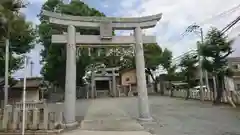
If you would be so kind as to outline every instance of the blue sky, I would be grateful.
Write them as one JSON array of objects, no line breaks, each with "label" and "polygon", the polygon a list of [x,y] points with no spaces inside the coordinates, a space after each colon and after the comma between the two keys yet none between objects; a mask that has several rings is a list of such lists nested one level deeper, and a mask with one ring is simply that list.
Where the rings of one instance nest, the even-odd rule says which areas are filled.
[{"label": "blue sky", "polygon": [[[145,31],[146,34],[156,35],[158,43],[161,47],[166,48],[172,50],[175,57],[180,55],[187,51],[191,50],[196,48],[195,42],[200,38],[193,34],[188,35],[182,39],[181,34],[185,31],[186,27],[194,23],[200,24],[203,29],[205,34],[208,29],[212,26],[216,27],[220,29],[225,26],[237,17],[240,13],[240,7],[232,12],[215,17],[213,17],[217,15],[240,4],[240,0],[172,0],[81,0],[84,2],[90,6],[90,7],[95,8],[103,13],[108,16],[129,17],[137,17],[156,14],[159,13],[163,13],[163,17],[157,25],[156,27]],[[37,25],[39,23],[37,15],[40,11],[42,4],[47,0],[27,0],[31,4],[26,8],[21,11],[26,14],[27,19]],[[33,70],[33,76],[39,76],[40,74],[41,66],[39,62],[41,58],[39,53],[43,46],[37,44],[35,48],[28,54],[31,58],[34,63]],[[232,30],[228,32],[229,37],[233,38],[240,34],[240,23],[238,23]],[[22,77],[24,71],[20,70],[14,74],[15,77]],[[234,45],[234,49],[236,49],[236,45],[240,45],[240,39],[238,39]],[[238,49],[232,56],[236,56],[240,55],[240,50]],[[124,34],[129,34],[129,31],[121,31],[117,33]],[[29,74],[30,76],[30,70],[28,66]]]}]

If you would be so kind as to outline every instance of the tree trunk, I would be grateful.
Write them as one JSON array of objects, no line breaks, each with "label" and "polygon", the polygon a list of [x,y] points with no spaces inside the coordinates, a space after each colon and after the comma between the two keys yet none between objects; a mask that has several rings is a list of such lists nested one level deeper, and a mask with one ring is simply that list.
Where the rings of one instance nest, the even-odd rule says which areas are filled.
[{"label": "tree trunk", "polygon": [[190,89],[188,87],[187,92],[187,94],[185,100],[188,100],[190,95]]},{"label": "tree trunk", "polygon": [[157,86],[158,82],[155,80],[153,85],[154,87],[153,88],[156,93],[158,93],[158,87]]},{"label": "tree trunk", "polygon": [[215,101],[217,90],[216,77],[217,76],[213,75],[213,99],[212,97],[213,103]]},{"label": "tree trunk", "polygon": [[217,75],[217,93],[216,100],[215,98],[214,104],[220,104],[221,102],[223,91],[224,87],[223,82],[223,76],[221,75]]},{"label": "tree trunk", "polygon": [[187,90],[187,94],[185,100],[188,100],[190,95],[190,79],[191,78],[187,77],[188,86]]},{"label": "tree trunk", "polygon": [[159,80],[160,84],[160,93],[163,97],[164,93],[164,82],[160,77],[160,82]]},{"label": "tree trunk", "polygon": [[173,92],[174,90],[172,86],[171,81],[169,81],[169,85],[170,93],[170,97],[173,97]]},{"label": "tree trunk", "polygon": [[158,93],[157,83],[158,83],[156,79],[154,77],[151,71],[149,69],[148,72],[151,77],[153,81],[153,88],[156,93]]}]

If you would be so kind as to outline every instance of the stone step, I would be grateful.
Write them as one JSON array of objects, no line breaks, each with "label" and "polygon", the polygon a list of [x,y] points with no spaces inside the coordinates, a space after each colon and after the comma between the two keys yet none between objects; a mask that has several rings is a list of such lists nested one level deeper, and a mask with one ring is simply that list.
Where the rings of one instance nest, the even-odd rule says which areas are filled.
[{"label": "stone step", "polygon": [[81,125],[81,129],[84,130],[102,131],[142,131],[145,129],[142,126],[135,121],[130,119],[122,119],[110,120],[104,119],[106,120],[86,120],[82,121]]},{"label": "stone step", "polygon": [[151,135],[150,133],[143,131],[126,131],[122,132],[116,131],[93,131],[81,130],[77,130],[75,131],[70,132],[61,134],[64,135]]}]

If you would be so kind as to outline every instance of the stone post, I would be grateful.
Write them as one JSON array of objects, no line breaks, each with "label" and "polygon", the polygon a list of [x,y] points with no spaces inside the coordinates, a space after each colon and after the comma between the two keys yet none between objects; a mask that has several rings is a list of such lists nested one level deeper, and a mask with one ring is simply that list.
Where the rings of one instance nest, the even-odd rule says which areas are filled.
[{"label": "stone post", "polygon": [[70,25],[69,27],[68,25],[68,33],[67,40],[68,42],[66,48],[66,66],[65,91],[65,95],[64,116],[67,126],[75,126],[77,123],[75,119],[75,112],[76,94],[76,31],[74,26]]},{"label": "stone post", "polygon": [[33,121],[32,125],[32,129],[38,129],[39,117],[39,110],[40,109],[36,108],[34,109],[33,110],[33,119],[32,123]]},{"label": "stone post", "polygon": [[96,72],[92,71],[91,80],[91,98],[94,98],[95,94],[94,95],[95,91],[95,73]]},{"label": "stone post", "polygon": [[145,66],[144,56],[143,45],[142,35],[142,31],[140,27],[136,27],[134,31],[135,38],[136,42],[135,47],[135,53],[136,67],[137,83],[138,99],[139,117],[140,120],[152,120],[152,118],[150,114],[148,102],[148,96],[146,84]]},{"label": "stone post", "polygon": [[113,94],[112,92],[114,98],[115,96],[116,98],[116,81],[115,70],[113,70],[112,73],[113,74],[112,79],[112,88],[113,86],[112,90]]},{"label": "stone post", "polygon": [[112,83],[110,79],[109,81],[109,95],[111,95],[112,91]]}]

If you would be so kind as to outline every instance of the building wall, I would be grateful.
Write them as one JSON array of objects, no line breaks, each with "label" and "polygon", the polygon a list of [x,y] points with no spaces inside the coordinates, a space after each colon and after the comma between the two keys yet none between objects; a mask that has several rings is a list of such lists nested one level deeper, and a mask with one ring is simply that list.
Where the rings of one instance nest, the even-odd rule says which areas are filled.
[{"label": "building wall", "polygon": [[136,79],[136,70],[132,69],[134,70],[131,70],[127,72],[122,73],[121,76],[121,82],[122,84],[121,85],[136,84],[137,80]]},{"label": "building wall", "polygon": [[39,91],[37,90],[33,90],[31,91],[27,91],[26,94],[26,101],[39,101]]},{"label": "building wall", "polygon": [[228,64],[230,68],[234,71],[234,73],[233,77],[235,85],[235,89],[238,91],[240,91],[240,57],[232,57],[228,58]]},{"label": "building wall", "polygon": [[[11,93],[9,93],[9,102],[12,103],[17,102],[21,102],[22,100],[22,91],[18,90],[14,90],[16,91],[11,91]],[[26,101],[39,101],[39,90],[30,90],[28,91],[27,89],[26,94]]]}]

